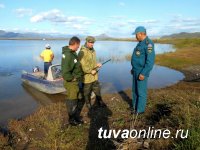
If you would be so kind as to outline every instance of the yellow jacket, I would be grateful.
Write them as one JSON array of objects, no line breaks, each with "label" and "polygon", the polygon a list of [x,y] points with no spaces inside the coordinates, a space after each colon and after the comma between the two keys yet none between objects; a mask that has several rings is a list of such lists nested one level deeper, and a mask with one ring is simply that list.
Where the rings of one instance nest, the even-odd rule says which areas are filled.
[{"label": "yellow jacket", "polygon": [[40,55],[40,57],[42,57],[44,62],[52,62],[52,61],[54,57],[54,55],[51,49],[45,49],[45,51],[44,49]]}]

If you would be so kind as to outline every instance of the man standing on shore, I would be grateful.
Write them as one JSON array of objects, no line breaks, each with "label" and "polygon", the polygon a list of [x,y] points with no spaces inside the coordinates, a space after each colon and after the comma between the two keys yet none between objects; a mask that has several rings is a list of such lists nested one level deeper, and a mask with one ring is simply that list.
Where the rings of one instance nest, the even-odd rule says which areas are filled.
[{"label": "man standing on shore", "polygon": [[92,91],[95,93],[96,97],[96,102],[98,106],[105,106],[105,104],[102,100],[100,89],[100,85],[98,81],[98,73],[97,69],[101,67],[103,65],[101,64],[96,62],[96,52],[93,47],[95,40],[95,38],[91,36],[86,37],[86,41],[85,45],[82,46],[80,51],[79,54],[79,58],[84,74],[83,83],[83,87],[84,99],[86,104],[88,108],[91,108],[91,95]]},{"label": "man standing on shore", "polygon": [[142,26],[140,26],[136,28],[134,33],[132,33],[136,35],[137,42],[138,40],[139,42],[135,48],[132,55],[131,62],[132,68],[131,72],[133,76],[132,93],[134,113],[144,113],[146,105],[147,97],[147,82],[150,72],[152,69],[154,64],[155,58],[154,43],[148,37],[146,33],[146,29]]},{"label": "man standing on shore", "polygon": [[79,81],[80,81],[83,75],[80,62],[79,63],[78,57],[76,53],[80,45],[80,39],[77,37],[72,37],[69,41],[69,46],[64,46],[62,49],[62,60],[61,65],[62,75],[64,79],[64,86],[66,89],[67,94],[66,97],[66,104],[68,112],[69,118],[69,123],[72,125],[77,125],[84,122],[80,119],[80,113],[78,105],[78,103],[81,99],[80,98]]}]

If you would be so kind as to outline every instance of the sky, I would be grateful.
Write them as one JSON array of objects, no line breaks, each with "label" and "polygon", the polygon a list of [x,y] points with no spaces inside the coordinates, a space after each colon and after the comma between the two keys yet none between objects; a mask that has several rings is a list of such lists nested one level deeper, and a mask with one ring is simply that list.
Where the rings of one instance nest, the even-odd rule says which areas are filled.
[{"label": "sky", "polygon": [[145,0],[73,0],[4,0],[0,0],[0,19],[1,17],[0,30],[2,30],[22,33],[27,32],[46,33],[51,34],[90,35],[97,36],[95,35],[105,34],[114,37],[131,37],[134,31],[137,26],[145,26],[147,30],[147,34],[150,36],[160,36],[183,32],[200,32],[200,13],[199,8],[200,4],[199,0],[152,0],[153,1]]}]

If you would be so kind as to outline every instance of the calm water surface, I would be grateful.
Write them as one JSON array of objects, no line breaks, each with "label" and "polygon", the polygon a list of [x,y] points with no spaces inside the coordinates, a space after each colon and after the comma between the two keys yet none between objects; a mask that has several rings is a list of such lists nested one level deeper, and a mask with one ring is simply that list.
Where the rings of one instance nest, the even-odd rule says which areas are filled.
[{"label": "calm water surface", "polygon": [[[48,95],[40,92],[30,87],[21,84],[21,71],[24,70],[31,71],[34,66],[38,66],[43,69],[43,63],[39,57],[40,52],[44,49],[44,45],[49,42],[55,54],[54,64],[60,63],[61,57],[61,47],[68,44],[68,41],[35,41],[29,40],[25,41],[17,40],[0,40],[0,125],[4,124],[10,119],[23,117],[28,115],[35,111],[38,106],[42,105],[46,105],[50,103],[64,100],[64,96],[60,94],[54,95]],[[95,42],[95,48],[97,52],[98,60],[101,62],[112,57],[112,61],[108,63],[103,66],[99,73],[99,79],[102,84],[102,93],[115,92],[129,88],[131,88],[131,78],[130,71],[131,67],[130,62],[125,58],[131,54],[133,49],[136,45],[136,43],[132,42],[99,41]],[[184,78],[183,74],[175,70],[170,69],[165,67],[155,65],[153,69],[149,78],[148,87],[151,88],[159,88],[171,85],[178,82]],[[155,44],[156,54],[159,54],[172,51],[176,51],[175,50],[172,45],[166,44]]]}]

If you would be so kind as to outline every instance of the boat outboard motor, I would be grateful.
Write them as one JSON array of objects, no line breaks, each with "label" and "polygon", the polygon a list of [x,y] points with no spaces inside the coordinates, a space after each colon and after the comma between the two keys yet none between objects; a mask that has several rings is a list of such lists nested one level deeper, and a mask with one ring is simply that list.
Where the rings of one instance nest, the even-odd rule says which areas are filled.
[{"label": "boat outboard motor", "polygon": [[35,66],[33,69],[34,74],[35,72],[39,72],[40,70],[38,66]]}]

